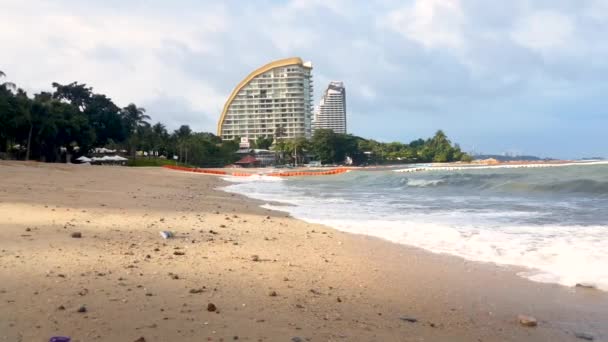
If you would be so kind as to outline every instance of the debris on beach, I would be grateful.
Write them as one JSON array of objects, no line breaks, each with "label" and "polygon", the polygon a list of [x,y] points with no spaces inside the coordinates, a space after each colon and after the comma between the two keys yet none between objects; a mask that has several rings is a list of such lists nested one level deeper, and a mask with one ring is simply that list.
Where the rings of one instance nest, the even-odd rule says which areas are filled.
[{"label": "debris on beach", "polygon": [[133,342],[146,342],[146,339],[143,337],[141,337],[137,339]]},{"label": "debris on beach", "polygon": [[270,297],[275,297],[277,296],[277,292],[273,290],[274,291],[270,291],[269,294]]},{"label": "debris on beach", "polygon": [[207,311],[211,312],[215,312],[217,309],[217,308],[213,303],[209,303],[207,307]]},{"label": "debris on beach", "polygon": [[402,316],[401,315],[400,320],[411,323],[416,323],[418,320],[415,318],[407,316]]},{"label": "debris on beach", "polygon": [[69,235],[73,238],[81,238],[82,236],[81,232],[74,232]]},{"label": "debris on beach", "polygon": [[518,320],[521,325],[528,327],[536,327],[537,325],[537,319],[531,316],[523,315],[519,314],[521,315],[518,315]]},{"label": "debris on beach", "polygon": [[86,313],[87,311],[87,309],[85,305],[83,305],[79,307],[77,311],[79,313]]},{"label": "debris on beach", "polygon": [[170,231],[161,231],[159,232],[161,236],[161,237],[165,239],[169,239],[174,237],[174,234]]},{"label": "debris on beach", "polygon": [[252,255],[251,258],[252,261],[256,262],[260,261],[260,259],[258,255]]},{"label": "debris on beach", "polygon": [[185,252],[181,251],[174,251],[173,254],[177,256],[181,256],[185,255]]},{"label": "debris on beach", "polygon": [[55,336],[50,338],[49,342],[70,342],[71,340],[71,338],[70,337],[62,336]]}]

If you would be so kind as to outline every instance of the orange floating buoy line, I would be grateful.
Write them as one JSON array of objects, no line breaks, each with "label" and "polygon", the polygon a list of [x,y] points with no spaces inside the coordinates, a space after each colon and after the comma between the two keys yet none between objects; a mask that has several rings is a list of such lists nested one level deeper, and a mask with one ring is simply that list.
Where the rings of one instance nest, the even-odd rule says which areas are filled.
[{"label": "orange floating buoy line", "polygon": [[[277,172],[265,174],[259,174],[257,175],[276,177],[286,177],[309,176],[317,176],[332,175],[341,174],[349,171],[349,168],[338,168],[334,169],[325,171],[295,171]],[[222,170],[215,170],[192,168],[184,167],[180,166],[166,165],[162,167],[174,170],[191,172],[207,174],[218,175],[224,175],[240,177],[249,177],[254,175],[253,173],[241,172],[229,172]]]}]

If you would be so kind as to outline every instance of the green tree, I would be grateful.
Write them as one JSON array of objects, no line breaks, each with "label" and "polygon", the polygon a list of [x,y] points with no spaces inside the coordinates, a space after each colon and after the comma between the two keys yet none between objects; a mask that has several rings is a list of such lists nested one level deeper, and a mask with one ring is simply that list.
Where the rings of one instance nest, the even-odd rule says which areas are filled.
[{"label": "green tree", "polygon": [[151,125],[147,120],[150,120],[150,116],[146,115],[146,109],[139,107],[132,103],[122,109],[121,113],[125,128],[127,129],[129,135],[136,133],[138,127],[142,127]]},{"label": "green tree", "polygon": [[132,103],[122,109],[121,113],[123,124],[126,130],[126,134],[128,141],[128,145],[131,152],[132,157],[135,158],[137,146],[141,140],[142,130],[139,128],[149,127],[150,125],[148,121],[151,118],[145,114],[145,109],[137,106]]},{"label": "green tree", "polygon": [[75,82],[65,85],[55,82],[51,84],[55,89],[53,94],[53,98],[61,101],[65,101],[71,104],[76,107],[79,111],[84,112],[91,98],[92,94],[92,88],[85,85],[87,84],[79,84]]},{"label": "green tree", "polygon": [[255,147],[259,149],[269,149],[273,143],[274,140],[273,137],[269,136],[267,137],[260,137],[255,140]]}]

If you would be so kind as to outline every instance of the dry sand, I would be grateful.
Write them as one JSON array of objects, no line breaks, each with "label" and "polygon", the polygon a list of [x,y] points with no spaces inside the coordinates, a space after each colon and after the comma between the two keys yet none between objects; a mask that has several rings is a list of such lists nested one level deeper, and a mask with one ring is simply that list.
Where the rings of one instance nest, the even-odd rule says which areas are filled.
[{"label": "dry sand", "polygon": [[[608,338],[608,297],[601,291],[534,283],[515,276],[515,269],[465,261],[363,236],[352,235],[289,218],[284,214],[259,208],[259,202],[215,190],[224,183],[218,177],[153,168],[128,168],[0,162],[0,341],[47,341],[53,335],[71,336],[74,341],[150,341],[297,341],[403,341],[577,341],[576,332],[591,333],[597,342]],[[537,317],[538,327],[522,327],[516,320],[519,313]],[[162,240],[159,230],[170,230],[176,233],[175,239]],[[83,238],[71,238],[72,232],[81,232]],[[215,312],[208,311],[209,302],[217,306]],[[76,312],[84,305],[87,312]],[[401,319],[414,318],[416,323]]]}]

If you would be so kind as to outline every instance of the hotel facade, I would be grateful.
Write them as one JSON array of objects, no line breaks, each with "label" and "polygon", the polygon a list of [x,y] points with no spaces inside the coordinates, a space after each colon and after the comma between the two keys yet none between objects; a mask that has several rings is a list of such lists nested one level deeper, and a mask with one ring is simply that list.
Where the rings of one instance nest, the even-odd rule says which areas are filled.
[{"label": "hotel facade", "polygon": [[312,64],[296,57],[279,60],[267,64],[252,72],[235,87],[225,104],[217,128],[217,134],[224,140],[231,140],[237,137],[252,139],[263,137],[274,136],[276,130],[280,127],[283,133],[283,138],[289,139],[296,138],[310,138],[312,133],[312,102],[313,97]]},{"label": "hotel facade", "polygon": [[313,127],[315,129],[330,129],[337,133],[347,134],[346,105],[346,91],[343,82],[334,81],[330,83],[325,91],[318,108],[315,112]]}]

